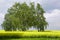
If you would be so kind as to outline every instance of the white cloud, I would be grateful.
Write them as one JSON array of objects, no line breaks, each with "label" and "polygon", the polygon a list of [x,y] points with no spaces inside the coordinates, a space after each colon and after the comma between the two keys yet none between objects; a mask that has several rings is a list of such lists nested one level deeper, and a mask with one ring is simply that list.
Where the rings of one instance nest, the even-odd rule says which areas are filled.
[{"label": "white cloud", "polygon": [[45,11],[49,12],[55,9],[60,9],[60,0],[43,0],[42,3],[42,5],[45,10]]},{"label": "white cloud", "polygon": [[47,13],[44,14],[46,18],[53,17],[55,17],[60,14],[60,10],[58,9],[53,10],[51,11],[53,12]]},{"label": "white cloud", "polygon": [[0,31],[2,29],[1,25],[4,20],[4,14],[0,13]]},{"label": "white cloud", "polygon": [[0,13],[0,26],[4,20],[4,16],[5,14]]},{"label": "white cloud", "polygon": [[60,28],[60,10],[58,9],[53,10],[51,13],[45,13],[44,16],[45,16],[47,21],[48,21],[49,25],[48,29],[52,29],[53,30],[54,29],[59,30]]}]

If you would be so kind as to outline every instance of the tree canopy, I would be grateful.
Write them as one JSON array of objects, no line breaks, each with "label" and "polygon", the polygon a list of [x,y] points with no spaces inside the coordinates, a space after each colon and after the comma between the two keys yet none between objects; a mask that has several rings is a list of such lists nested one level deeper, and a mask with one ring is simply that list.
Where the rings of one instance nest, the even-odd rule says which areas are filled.
[{"label": "tree canopy", "polygon": [[12,7],[8,9],[7,14],[5,16],[5,20],[2,25],[3,28],[5,28],[3,29],[7,31],[20,30],[24,31],[29,29],[31,27],[37,28],[39,32],[40,31],[44,31],[44,28],[47,27],[47,23],[48,24],[45,20],[44,14],[45,12],[39,3],[38,2],[36,8],[34,3],[30,3],[30,5],[27,5],[25,2],[21,4],[19,3],[15,3]]}]

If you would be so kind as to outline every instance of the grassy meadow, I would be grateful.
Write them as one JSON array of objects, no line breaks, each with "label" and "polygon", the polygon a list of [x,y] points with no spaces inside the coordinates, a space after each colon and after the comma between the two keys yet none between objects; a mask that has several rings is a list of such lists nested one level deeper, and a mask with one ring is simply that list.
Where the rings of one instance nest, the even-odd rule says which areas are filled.
[{"label": "grassy meadow", "polygon": [[60,40],[60,38],[20,38],[18,39],[0,39],[1,40]]}]

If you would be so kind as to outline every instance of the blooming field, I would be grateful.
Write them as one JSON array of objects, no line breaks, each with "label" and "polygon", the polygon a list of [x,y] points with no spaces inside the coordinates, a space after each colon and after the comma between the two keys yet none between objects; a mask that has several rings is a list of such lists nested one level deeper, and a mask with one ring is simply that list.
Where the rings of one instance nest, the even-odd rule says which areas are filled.
[{"label": "blooming field", "polygon": [[22,38],[27,37],[35,37],[33,38],[37,37],[35,38],[44,37],[60,37],[60,31],[47,31],[41,32],[33,31],[35,32],[31,31],[33,32],[28,31],[22,32],[24,31],[0,31],[0,37],[18,37],[16,38],[20,37],[24,37]]}]

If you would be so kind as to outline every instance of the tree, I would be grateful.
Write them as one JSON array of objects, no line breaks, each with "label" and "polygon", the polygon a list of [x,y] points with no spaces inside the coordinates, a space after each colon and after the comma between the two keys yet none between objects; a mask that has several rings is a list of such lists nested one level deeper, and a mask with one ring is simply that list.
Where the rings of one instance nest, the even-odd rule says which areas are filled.
[{"label": "tree", "polygon": [[30,5],[27,5],[25,2],[21,4],[19,3],[15,3],[12,7],[8,9],[7,14],[5,16],[5,21],[3,22],[2,27],[7,31],[20,30],[24,31],[29,29],[29,28],[33,26],[33,27],[38,29],[38,31],[44,31],[44,27],[48,24],[47,23],[45,20],[44,15],[43,17],[44,11],[40,5],[41,4],[37,4],[36,9],[34,3],[30,3]]},{"label": "tree", "polygon": [[46,21],[44,15],[45,12],[39,3],[38,2],[36,9],[37,16],[38,22],[37,27],[38,31],[44,31],[44,30],[47,26],[48,23]]}]

